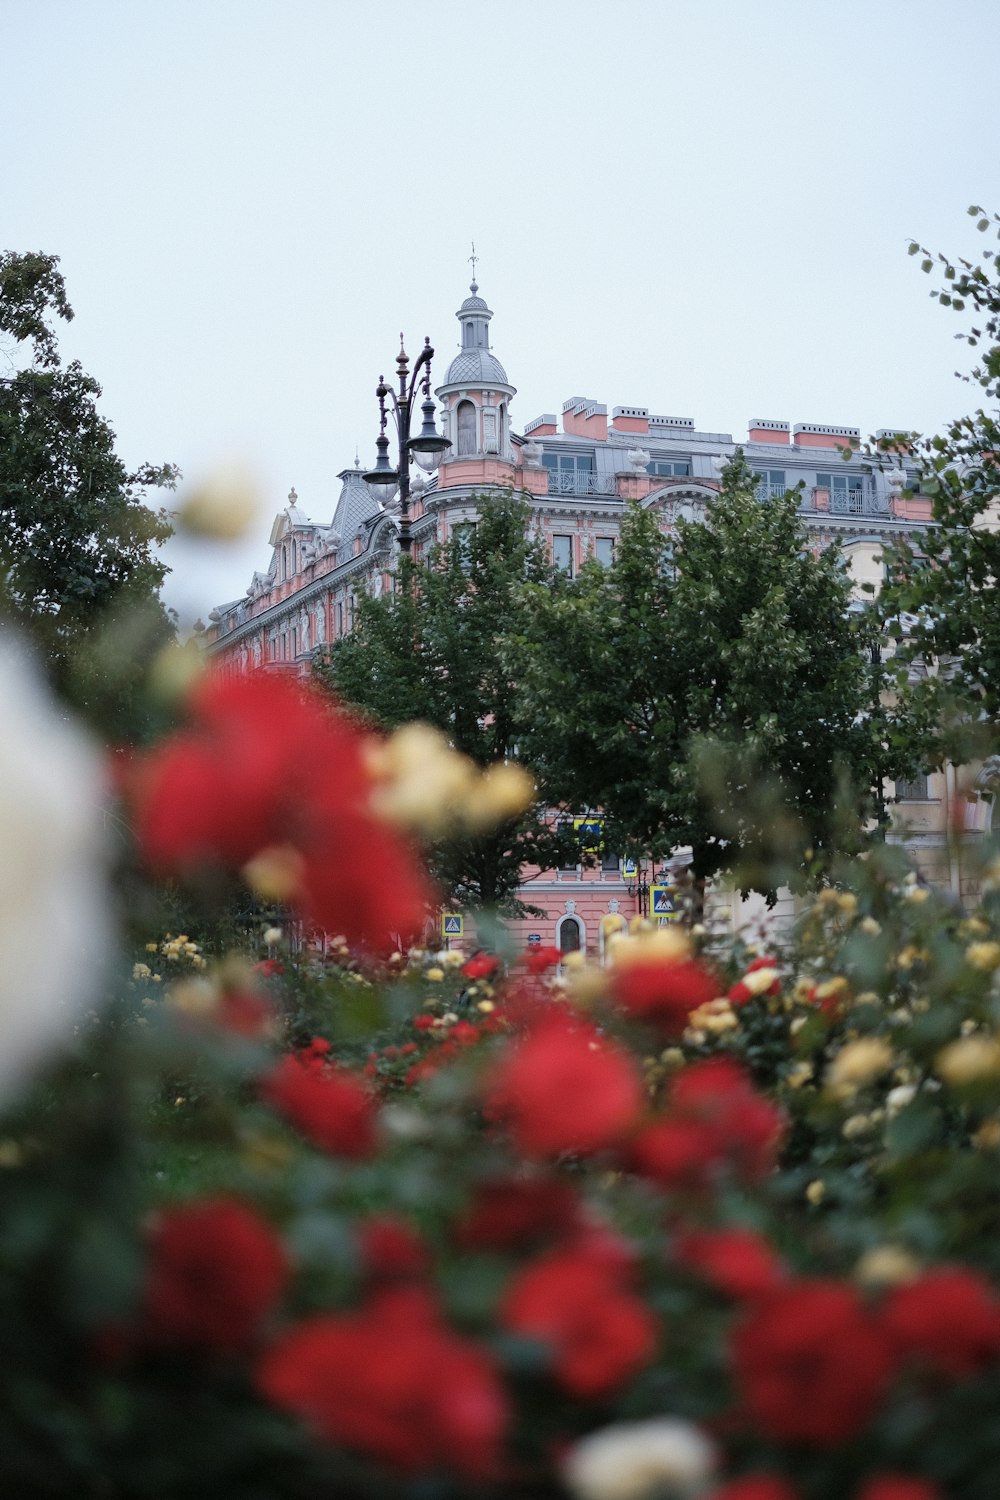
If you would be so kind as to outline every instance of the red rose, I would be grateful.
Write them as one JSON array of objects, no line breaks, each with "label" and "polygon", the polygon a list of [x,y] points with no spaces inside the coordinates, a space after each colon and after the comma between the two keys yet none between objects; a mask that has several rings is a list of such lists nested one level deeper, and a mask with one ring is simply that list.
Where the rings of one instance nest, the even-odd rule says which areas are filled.
[{"label": "red rose", "polygon": [[576,1023],[561,1010],[548,1013],[524,1039],[509,1049],[495,1066],[486,1084],[485,1108],[488,1115],[507,1124],[517,1149],[530,1158],[552,1157],[564,1152],[590,1154],[615,1144],[633,1127],[644,1106],[643,1083],[630,1055],[583,1022]]},{"label": "red rose", "polygon": [[523,956],[524,962],[530,974],[539,975],[559,965],[563,956],[561,950],[552,946],[533,945],[526,950]]},{"label": "red rose", "polygon": [[763,1474],[756,1474],[741,1477],[730,1481],[715,1489],[707,1496],[705,1500],[799,1500],[800,1493],[784,1476]]},{"label": "red rose", "polygon": [[755,1091],[745,1070],[731,1059],[715,1058],[689,1065],[675,1077],[668,1096],[666,1112],[632,1141],[629,1155],[636,1170],[667,1187],[688,1190],[708,1187],[727,1172],[748,1183],[759,1182],[774,1169],[786,1119],[781,1110]]},{"label": "red rose", "polygon": [[272,1228],[252,1210],[234,1199],[204,1199],[162,1210],[151,1228],[144,1300],[144,1322],[147,1332],[157,1341],[191,1344],[223,1353],[238,1352],[251,1342],[263,1320],[275,1309],[288,1280],[288,1264],[282,1242]]},{"label": "red rose", "polygon": [[563,1235],[576,1227],[580,1219],[579,1197],[569,1183],[556,1178],[501,1178],[478,1185],[471,1204],[456,1230],[456,1241],[465,1248],[506,1250],[518,1247],[542,1237],[551,1238]]},{"label": "red rose", "polygon": [[478,1027],[470,1022],[462,1020],[452,1025],[449,1034],[450,1040],[461,1045],[469,1045],[479,1041],[480,1031]]},{"label": "red rose", "polygon": [[729,1484],[723,1485],[704,1498],[706,1500],[799,1500],[799,1491],[780,1475],[744,1475],[743,1479],[730,1479]]},{"label": "red rose", "polygon": [[830,1446],[853,1437],[869,1423],[888,1386],[894,1368],[893,1352],[880,1326],[871,1317],[854,1288],[834,1281],[804,1280],[791,1283],[756,1302],[734,1332],[731,1349],[734,1371],[748,1416],[768,1438]]},{"label": "red rose", "polygon": [[292,1124],[313,1145],[336,1156],[363,1159],[374,1154],[377,1144],[377,1108],[373,1095],[361,1080],[325,1061],[323,1057],[309,1050],[284,1056],[261,1081],[261,1094],[265,1101]]},{"label": "red rose", "polygon": [[679,1038],[687,1025],[690,1013],[721,993],[719,982],[713,972],[696,960],[668,961],[650,958],[637,960],[611,970],[611,997],[630,1017],[655,1024],[667,1039]]},{"label": "red rose", "polygon": [[[232,677],[209,671],[198,683],[189,697],[190,726],[167,738],[135,766],[131,779],[139,844],[148,863],[158,873],[182,875],[204,863],[239,871],[255,856],[274,847],[290,848],[298,856],[300,878],[295,900],[309,920],[327,931],[344,931],[361,947],[385,947],[397,934],[405,939],[419,934],[428,906],[428,890],[408,847],[368,810],[372,779],[365,758],[366,736],[355,723],[323,697],[285,675],[261,672]],[[383,881],[380,871],[392,867],[393,881]]]},{"label": "red rose", "polygon": [[896,1349],[904,1357],[917,1361],[945,1374],[960,1379],[975,1373],[1000,1358],[1000,1304],[989,1282],[977,1271],[962,1267],[943,1267],[929,1271],[914,1282],[891,1290],[883,1307],[883,1322]]},{"label": "red rose", "polygon": [[934,1484],[926,1479],[896,1474],[888,1473],[871,1477],[857,1495],[856,1500],[945,1500],[942,1491]]},{"label": "red rose", "polygon": [[748,1300],[771,1291],[785,1279],[786,1272],[783,1263],[768,1243],[759,1235],[749,1230],[734,1228],[703,1231],[691,1231],[682,1236],[676,1245],[676,1255],[681,1264],[706,1280],[726,1295],[738,1300]]},{"label": "red rose", "polygon": [[322,1439],[376,1459],[408,1474],[445,1468],[475,1480],[494,1479],[500,1468],[500,1446],[508,1418],[506,1398],[492,1363],[481,1351],[452,1334],[426,1309],[398,1301],[355,1314],[311,1318],[294,1327],[274,1345],[257,1369],[257,1385],[266,1399],[304,1420]]},{"label": "red rose", "polygon": [[473,981],[490,978],[496,973],[499,967],[499,959],[494,955],[483,952],[474,955],[467,960],[462,967],[462,975]]},{"label": "red rose", "polygon": [[427,1274],[431,1263],[428,1249],[421,1237],[412,1227],[401,1220],[385,1216],[364,1221],[358,1228],[358,1239],[362,1265],[367,1276],[375,1281],[421,1279]]},{"label": "red rose", "polygon": [[675,1191],[697,1191],[707,1186],[718,1163],[718,1142],[715,1130],[700,1120],[668,1116],[654,1122],[638,1134],[628,1145],[628,1162],[637,1172],[662,1186]]},{"label": "red rose", "polygon": [[231,1033],[254,1040],[263,1038],[273,1031],[276,1019],[274,1007],[267,997],[248,989],[225,990],[219,1004],[218,1019],[222,1026]]},{"label": "red rose", "polygon": [[550,1346],[553,1372],[561,1386],[573,1396],[594,1400],[611,1394],[649,1362],[655,1351],[658,1325],[648,1307],[628,1291],[622,1268],[584,1249],[570,1247],[552,1253],[523,1269],[508,1286],[499,1315],[503,1325],[514,1332],[542,1340]]}]

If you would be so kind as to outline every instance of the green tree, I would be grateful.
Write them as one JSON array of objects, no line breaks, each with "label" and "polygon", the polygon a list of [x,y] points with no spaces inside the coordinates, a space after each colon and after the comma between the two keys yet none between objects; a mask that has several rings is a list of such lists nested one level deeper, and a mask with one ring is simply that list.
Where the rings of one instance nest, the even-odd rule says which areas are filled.
[{"label": "green tree", "polygon": [[30,366],[0,380],[0,612],[33,637],[58,688],[114,731],[133,731],[138,658],[171,637],[174,629],[157,595],[167,569],[155,551],[171,532],[167,517],[144,503],[147,491],[173,486],[178,473],[171,465],[146,465],[130,473],[116,452],[114,432],[97,407],[101,386],[74,361],[62,364],[52,321],[74,317],[56,256],[39,253],[0,255],[0,335],[31,348]]},{"label": "green tree", "polygon": [[[953,420],[943,434],[909,440],[903,455],[918,471],[920,493],[931,497],[936,527],[920,539],[918,547],[905,540],[889,552],[890,580],[880,599],[883,615],[900,638],[900,693],[930,731],[923,744],[923,760],[929,768],[947,758],[960,761],[995,750],[1000,729],[1000,273],[995,250],[986,250],[981,264],[931,253],[914,242],[909,253],[922,255],[922,270],[940,273],[944,284],[931,292],[942,305],[972,318],[968,328],[955,336],[980,352],[976,367],[960,379],[980,387],[986,398],[970,415]],[[1000,240],[1000,217],[972,206],[978,229]],[[899,461],[895,449],[882,462]]]},{"label": "green tree", "polygon": [[[700,522],[678,520],[673,535],[664,535],[653,513],[630,506],[611,567],[588,563],[577,580],[562,579],[532,593],[516,655],[528,731],[524,743],[555,798],[576,808],[602,811],[608,847],[660,855],[690,844],[697,878],[758,862],[797,831],[799,858],[805,845],[818,852],[842,841],[837,792],[844,777],[860,788],[849,823],[856,834],[869,804],[881,753],[880,674],[867,617],[850,612],[850,580],[835,548],[814,556],[799,517],[797,492],[763,503],[756,498],[754,478],[740,451],[723,472],[723,491]],[[762,787],[771,775],[780,779],[780,790]]]},{"label": "green tree", "polygon": [[[329,647],[314,669],[323,684],[383,730],[419,719],[444,731],[453,747],[483,767],[498,761],[520,758],[527,729],[513,682],[505,666],[504,642],[519,628],[524,586],[533,584],[544,592],[555,576],[538,542],[529,535],[530,508],[513,494],[478,496],[478,521],[431,548],[423,565],[401,559],[394,592],[377,599],[361,595],[352,633]],[[430,851],[432,868],[443,891],[454,903],[528,914],[534,910],[517,898],[525,864],[549,867],[568,843],[554,833],[542,810],[535,809],[523,818],[509,820],[491,833],[443,840]]]}]

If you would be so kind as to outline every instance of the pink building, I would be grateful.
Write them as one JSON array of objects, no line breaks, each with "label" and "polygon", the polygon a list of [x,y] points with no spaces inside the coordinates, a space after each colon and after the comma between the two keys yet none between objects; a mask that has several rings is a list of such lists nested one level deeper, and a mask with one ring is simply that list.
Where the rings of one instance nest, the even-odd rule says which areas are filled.
[{"label": "pink building", "polygon": [[[564,401],[561,414],[543,413],[516,430],[510,416],[516,390],[490,346],[491,311],[473,283],[457,314],[461,344],[437,390],[443,433],[452,445],[432,473],[414,472],[410,500],[414,554],[476,521],[479,506],[492,490],[520,490],[532,506],[532,525],[555,563],[573,575],[587,558],[611,562],[626,500],[653,509],[667,532],[678,516],[697,517],[720,491],[719,472],[738,446],[732,434],[701,430],[691,418],[657,415],[638,405],[612,407],[578,395]],[[293,488],[271,531],[269,566],[254,575],[245,596],[214,608],[201,640],[214,657],[235,673],[264,665],[305,672],[316,649],[351,631],[358,594],[391,588],[398,543],[398,515],[383,486],[367,485],[358,464],[339,473],[341,487],[327,522],[308,519]],[[918,534],[930,525],[931,503],[919,495],[919,480],[901,445],[896,467],[871,475],[857,458],[844,462],[840,450],[860,444],[860,430],[849,426],[755,418],[738,442],[757,475],[762,503],[803,481],[801,515],[818,548],[839,540],[860,584],[881,577],[880,543],[901,533]],[[636,911],[635,881],[615,861],[598,870],[526,871],[526,900],[546,910],[546,918],[517,924],[525,940],[600,953],[607,929]],[[927,784],[915,789],[919,800],[934,800]]]}]

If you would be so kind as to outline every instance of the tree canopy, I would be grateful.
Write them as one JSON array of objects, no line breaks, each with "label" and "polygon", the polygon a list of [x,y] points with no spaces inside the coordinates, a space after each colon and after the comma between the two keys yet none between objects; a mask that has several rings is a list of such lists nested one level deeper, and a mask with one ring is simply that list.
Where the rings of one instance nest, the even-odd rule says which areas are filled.
[{"label": "tree canopy", "polygon": [[[995,748],[1000,727],[1000,274],[995,250],[986,249],[981,264],[931,253],[914,242],[909,253],[922,256],[922,270],[941,273],[943,285],[931,292],[942,305],[970,318],[969,327],[955,336],[980,353],[976,367],[961,379],[982,389],[985,400],[971,414],[953,420],[944,433],[905,442],[902,455],[918,469],[920,493],[931,497],[936,527],[920,538],[919,547],[905,540],[888,553],[891,578],[881,597],[883,614],[902,639],[900,660],[925,668],[907,682],[901,673],[900,686],[914,708],[934,728],[923,752],[928,766],[949,758],[960,761]],[[978,229],[1000,240],[1000,217],[972,206]],[[898,447],[884,461],[899,461]]]},{"label": "tree canopy", "polygon": [[[52,320],[73,318],[63,278],[53,254],[0,254],[0,335],[31,346],[31,365],[0,379],[0,612],[34,637],[57,685],[79,697],[110,691],[113,697],[125,691],[126,663],[137,640],[165,640],[173,630],[157,595],[167,569],[155,551],[171,532],[167,516],[144,503],[148,492],[174,483],[178,473],[171,465],[144,465],[131,473],[117,454],[114,432],[97,407],[101,386],[74,361],[62,364]],[[112,635],[131,650],[109,650]]]},{"label": "tree canopy", "polygon": [[[444,731],[453,747],[481,766],[521,756],[527,730],[519,695],[507,667],[505,644],[520,626],[525,584],[547,589],[554,575],[539,543],[529,533],[530,510],[519,498],[508,494],[477,497],[478,519],[454,531],[449,542],[433,544],[421,564],[401,557],[394,591],[379,598],[360,596],[352,633],[330,646],[315,668],[321,682],[380,729],[388,730],[419,719]],[[450,838],[431,850],[431,865],[446,895],[458,904],[497,908],[508,913],[532,910],[517,898],[524,864],[550,865],[563,845],[541,812],[534,811],[485,835]]]},{"label": "tree canopy", "polygon": [[[574,581],[564,576],[530,593],[515,654],[527,732],[523,744],[555,797],[576,809],[603,812],[606,847],[659,855],[690,844],[695,875],[702,878],[762,856],[788,822],[800,829],[798,847],[818,851],[838,842],[840,772],[855,785],[854,832],[870,803],[882,751],[877,713],[879,672],[869,651],[868,623],[849,612],[850,582],[837,548],[814,555],[797,512],[797,491],[762,503],[755,494],[756,481],[740,451],[723,472],[722,492],[699,521],[678,519],[672,536],[665,535],[653,512],[631,505],[610,567],[588,562]],[[760,782],[773,774],[782,787],[761,799]]]}]

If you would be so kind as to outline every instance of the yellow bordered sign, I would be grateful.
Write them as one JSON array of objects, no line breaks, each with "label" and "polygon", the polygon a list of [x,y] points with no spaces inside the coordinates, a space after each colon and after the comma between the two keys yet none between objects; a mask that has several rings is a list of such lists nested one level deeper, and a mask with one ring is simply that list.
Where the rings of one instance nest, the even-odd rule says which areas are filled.
[{"label": "yellow bordered sign", "polygon": [[678,907],[676,887],[670,885],[654,884],[649,887],[650,917],[660,925],[681,921],[681,913]]}]

